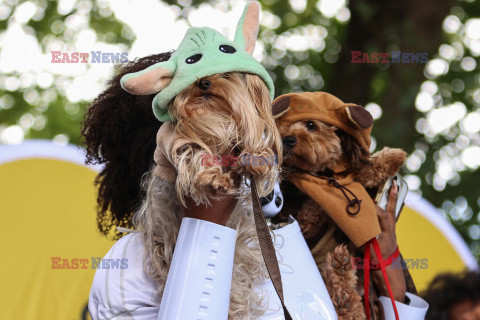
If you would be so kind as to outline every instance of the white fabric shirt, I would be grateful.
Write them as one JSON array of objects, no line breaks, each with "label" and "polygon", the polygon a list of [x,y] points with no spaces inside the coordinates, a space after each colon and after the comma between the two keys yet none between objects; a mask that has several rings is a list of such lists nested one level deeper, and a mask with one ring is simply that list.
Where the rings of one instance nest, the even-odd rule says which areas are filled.
[{"label": "white fabric shirt", "polygon": [[[143,268],[144,249],[140,236],[136,234],[128,234],[115,243],[104,259],[125,259],[124,268],[97,269],[90,293],[89,310],[93,320],[114,320],[125,319],[144,320],[151,319],[172,320],[205,319],[220,320],[227,319],[236,231],[230,228],[205,221],[189,218],[183,218],[162,300],[156,296],[156,283],[146,275]],[[322,320],[337,319],[334,309],[322,279],[299,228],[298,223],[294,222],[275,231],[275,244],[280,263],[286,306],[294,319]],[[260,320],[283,320],[283,311],[271,280],[258,284],[257,290],[265,290],[269,298],[267,311]],[[428,305],[423,299],[409,293],[410,306],[397,302],[400,319],[424,319]],[[395,319],[390,300],[384,296],[379,299],[384,307],[387,319]]]}]

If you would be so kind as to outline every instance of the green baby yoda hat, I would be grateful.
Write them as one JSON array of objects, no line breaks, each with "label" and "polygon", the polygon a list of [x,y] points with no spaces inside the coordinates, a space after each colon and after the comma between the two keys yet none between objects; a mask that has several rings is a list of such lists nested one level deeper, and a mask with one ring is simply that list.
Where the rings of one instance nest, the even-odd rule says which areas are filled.
[{"label": "green baby yoda hat", "polygon": [[168,61],[158,63],[138,72],[125,75],[121,79],[122,88],[130,93],[138,95],[148,95],[157,93],[152,104],[154,113],[157,119],[164,122],[168,122],[173,120],[167,109],[169,102],[178,94],[200,78],[220,73],[233,72],[243,72],[255,74],[262,78],[268,87],[272,100],[274,95],[274,88],[273,81],[264,67],[252,57],[259,28],[259,6],[257,2],[248,2],[238,24],[234,41],[230,41],[217,31],[208,27],[188,29],[184,38],[177,49]]}]

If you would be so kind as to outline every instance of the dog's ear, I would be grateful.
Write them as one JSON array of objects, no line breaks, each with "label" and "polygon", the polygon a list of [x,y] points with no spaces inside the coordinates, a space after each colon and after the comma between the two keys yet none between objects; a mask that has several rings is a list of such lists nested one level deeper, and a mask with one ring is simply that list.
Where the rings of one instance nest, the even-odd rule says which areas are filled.
[{"label": "dog's ear", "polygon": [[286,96],[284,97],[280,97],[275,100],[272,105],[272,112],[274,119],[278,118],[288,111],[290,107],[290,97]]},{"label": "dog's ear", "polygon": [[234,41],[245,48],[245,49],[250,55],[253,54],[254,49],[259,30],[259,6],[258,2],[249,2],[245,7],[244,11],[240,19],[238,24]]},{"label": "dog's ear", "polygon": [[371,127],[373,124],[373,118],[371,114],[365,109],[361,106],[357,105],[352,105],[354,106],[349,106],[345,108],[347,115],[349,119],[353,124],[359,128],[363,129],[367,129]]},{"label": "dog's ear", "polygon": [[162,90],[169,85],[172,80],[175,69],[175,64],[171,61],[167,61],[158,63],[138,72],[124,75],[120,80],[122,88],[129,93],[137,95],[148,95],[160,92]]}]

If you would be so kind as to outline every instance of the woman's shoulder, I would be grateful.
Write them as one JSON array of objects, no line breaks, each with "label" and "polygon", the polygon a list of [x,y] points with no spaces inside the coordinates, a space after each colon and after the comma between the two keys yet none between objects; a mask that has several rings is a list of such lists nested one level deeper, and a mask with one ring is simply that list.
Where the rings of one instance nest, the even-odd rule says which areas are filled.
[{"label": "woman's shoulder", "polygon": [[97,272],[102,269],[105,273],[108,269],[109,273],[117,273],[112,270],[126,270],[121,273],[124,273],[130,271],[138,271],[138,267],[143,265],[143,260],[145,253],[143,242],[139,233],[129,233],[115,242],[102,260],[100,264],[97,264]]},{"label": "woman's shoulder", "polygon": [[156,292],[158,286],[144,271],[144,262],[145,251],[140,234],[136,233],[132,233],[123,237],[116,242],[102,260],[97,264],[97,268],[92,285],[89,300],[89,310],[92,315],[93,319],[109,319],[113,317],[123,315],[134,312],[151,312],[156,315],[160,302]]}]

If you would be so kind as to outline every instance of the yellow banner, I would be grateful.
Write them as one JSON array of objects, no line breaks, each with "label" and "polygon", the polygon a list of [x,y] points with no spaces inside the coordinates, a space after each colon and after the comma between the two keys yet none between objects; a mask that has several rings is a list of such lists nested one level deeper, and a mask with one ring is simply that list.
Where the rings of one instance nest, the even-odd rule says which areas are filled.
[{"label": "yellow banner", "polygon": [[30,320],[35,319],[90,319],[87,309],[88,296],[95,271],[92,259],[103,258],[113,243],[102,236],[96,230],[96,192],[93,184],[96,173],[94,169],[82,165],[83,157],[72,147],[60,147],[47,142],[28,142],[23,145],[15,146],[1,146],[0,161],[0,210],[1,218],[0,249],[2,260],[0,267],[0,299],[2,307],[0,311],[0,319]]}]

